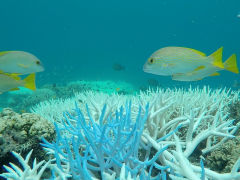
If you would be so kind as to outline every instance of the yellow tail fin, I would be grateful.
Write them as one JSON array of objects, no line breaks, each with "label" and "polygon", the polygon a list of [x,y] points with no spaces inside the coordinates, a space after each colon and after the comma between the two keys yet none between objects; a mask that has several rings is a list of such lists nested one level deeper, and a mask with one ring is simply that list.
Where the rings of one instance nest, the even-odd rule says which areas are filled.
[{"label": "yellow tail fin", "polygon": [[35,81],[35,73],[34,73],[32,74],[31,74],[28,76],[23,80],[25,83],[24,87],[25,87],[32,90],[36,90]]},{"label": "yellow tail fin", "polygon": [[223,70],[224,66],[222,60],[222,55],[223,47],[220,48],[209,56],[213,58],[213,65],[219,68],[222,68]]},{"label": "yellow tail fin", "polygon": [[236,55],[234,54],[228,58],[224,63],[224,67],[225,69],[234,73],[239,73],[239,71],[237,65]]},{"label": "yellow tail fin", "polygon": [[10,52],[11,51],[2,51],[1,53],[0,51],[0,56],[4,55]]}]

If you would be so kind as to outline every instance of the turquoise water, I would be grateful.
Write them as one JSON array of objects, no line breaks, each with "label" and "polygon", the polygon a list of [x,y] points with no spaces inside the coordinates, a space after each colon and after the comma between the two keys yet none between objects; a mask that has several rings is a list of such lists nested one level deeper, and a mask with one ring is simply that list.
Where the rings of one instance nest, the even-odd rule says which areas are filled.
[{"label": "turquoise water", "polygon": [[[166,88],[184,87],[209,86],[213,88],[231,88],[235,90],[240,87],[240,75],[222,70],[220,76],[206,78],[200,81],[192,82],[186,82],[172,81],[171,77],[154,75],[143,72],[143,65],[151,54],[158,49],[168,46],[181,46],[196,49],[209,55],[222,46],[224,47],[223,56],[224,61],[232,54],[236,53],[240,68],[240,0],[131,0],[60,0],[6,0],[1,2],[0,9],[0,17],[1,21],[0,30],[0,51],[15,50],[20,50],[32,53],[38,57],[44,65],[46,71],[37,73],[36,83],[39,90],[34,92],[24,89],[20,91],[8,92],[0,95],[0,113],[4,107],[11,107],[15,111],[20,113],[29,112],[31,107],[44,100],[63,98],[67,98],[74,94],[74,86],[79,90],[88,83],[104,80],[110,80],[99,88],[95,82],[93,90],[106,92],[110,91],[122,94],[130,94],[141,89],[146,89],[150,84]],[[8,164],[9,159],[6,155],[4,161],[0,159],[0,173],[3,172],[2,164]],[[72,81],[80,81],[79,85],[63,86]],[[113,69],[115,63],[125,68],[119,71]],[[120,85],[119,81],[126,81]],[[87,83],[82,85],[83,81]]]},{"label": "turquoise water", "polygon": [[[119,1],[107,0],[100,1],[98,0],[87,1],[75,0],[34,0],[11,0],[1,2],[0,10],[1,24],[0,32],[1,36],[0,50],[22,50],[30,52],[34,54],[41,59],[46,69],[43,73],[38,73],[37,84],[40,85],[51,82],[67,82],[71,80],[88,79],[97,79],[124,80],[138,84],[145,84],[149,78],[153,78],[159,81],[161,85],[172,87],[176,85],[188,85],[191,83],[173,81],[168,77],[147,74],[142,71],[142,67],[147,58],[156,50],[162,47],[169,46],[184,46],[196,49],[204,52],[209,55],[223,45],[224,47],[224,60],[234,52],[240,58],[240,20],[237,16],[240,12],[240,0],[200,0],[196,1],[184,0],[166,0],[136,1],[123,0]],[[227,72],[222,72],[220,77],[212,77],[190,84],[201,85],[209,85],[219,87],[228,86],[232,86],[234,80],[238,80],[240,76]],[[111,68],[115,62],[121,64],[126,67],[124,71],[115,71]]]}]

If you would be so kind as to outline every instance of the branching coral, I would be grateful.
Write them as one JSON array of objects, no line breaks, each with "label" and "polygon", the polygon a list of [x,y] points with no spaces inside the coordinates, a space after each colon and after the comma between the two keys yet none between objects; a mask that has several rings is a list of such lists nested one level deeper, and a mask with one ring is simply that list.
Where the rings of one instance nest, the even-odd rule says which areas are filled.
[{"label": "branching coral", "polygon": [[[169,90],[171,89],[141,92],[135,96],[128,96],[115,94],[111,95],[92,92],[88,92],[75,94],[74,98],[63,101],[58,100],[49,102],[44,102],[33,109],[35,113],[41,114],[51,121],[54,122],[57,130],[57,138],[56,142],[51,143],[44,141],[44,145],[49,152],[55,155],[55,159],[59,169],[66,173],[70,171],[74,178],[90,178],[94,179],[107,177],[111,179],[117,178],[124,174],[123,179],[140,178],[154,176],[158,173],[164,178],[164,171],[173,179],[211,179],[215,180],[228,179],[239,179],[240,160],[235,161],[233,167],[229,167],[232,172],[221,173],[209,168],[211,166],[203,159],[208,157],[207,155],[217,149],[219,149],[230,139],[234,138],[239,128],[239,123],[235,122],[229,115],[229,104],[233,104],[239,100],[239,92],[228,91],[224,89],[214,90],[205,87],[204,89],[174,90]],[[121,108],[129,98],[133,105]],[[69,113],[63,116],[64,109],[69,110]],[[72,111],[74,101],[78,103]],[[88,104],[86,108],[83,105]]]},{"label": "branching coral", "polygon": [[35,158],[31,169],[29,162],[33,150],[31,150],[27,155],[25,159],[19,154],[13,151],[12,153],[18,160],[23,168],[24,169],[22,169],[14,164],[12,163],[10,163],[11,167],[7,166],[4,165],[4,167],[8,172],[1,174],[0,175],[1,176],[9,180],[41,180],[44,172],[48,168],[53,169],[51,170],[57,172],[59,176],[55,179],[62,178],[60,179],[65,179],[68,177],[70,177],[70,175],[64,173],[60,170],[58,168],[56,165],[57,164],[51,164],[51,160],[49,160],[46,164],[44,160],[38,163],[37,164],[37,160]]},{"label": "branching coral", "polygon": [[[107,177],[119,177],[124,162],[126,171],[124,178],[130,173],[131,178],[144,177],[151,177],[152,168],[163,170],[168,168],[160,165],[155,162],[160,154],[167,149],[167,145],[162,148],[150,159],[149,158],[151,147],[143,144],[141,137],[146,119],[148,114],[148,104],[142,117],[141,113],[141,108],[139,108],[139,112],[135,122],[132,121],[131,116],[131,103],[125,109],[121,108],[115,113],[115,117],[108,116],[107,121],[104,123],[104,116],[106,112],[106,105],[102,110],[101,116],[98,121],[93,118],[89,110],[88,106],[86,106],[87,114],[88,112],[89,121],[86,120],[83,114],[77,106],[75,110],[78,117],[75,117],[70,114],[65,115],[65,122],[63,121],[64,126],[72,137],[61,136],[61,131],[56,124],[57,135],[57,139],[55,143],[48,143],[45,139],[43,145],[47,150],[55,155],[58,167],[64,171],[66,171],[64,168],[67,164],[70,168],[70,174],[72,174],[74,179],[91,179]],[[139,156],[139,150],[145,149],[145,156],[140,159]],[[164,172],[156,176],[155,178],[159,179],[163,176],[165,176]],[[148,166],[151,170],[147,170]]]}]

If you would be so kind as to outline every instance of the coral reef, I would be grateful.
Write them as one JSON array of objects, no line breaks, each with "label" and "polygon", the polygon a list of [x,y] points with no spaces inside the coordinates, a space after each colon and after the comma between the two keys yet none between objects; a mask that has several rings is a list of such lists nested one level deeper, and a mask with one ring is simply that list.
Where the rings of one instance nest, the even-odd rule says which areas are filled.
[{"label": "coral reef", "polygon": [[[93,118],[98,119],[101,115],[101,107],[105,104],[107,104],[106,112],[103,118],[104,123],[106,121],[109,114],[114,115],[115,111],[125,104],[127,99],[131,99],[133,105],[132,110],[132,116],[136,119],[139,103],[142,108],[149,102],[149,112],[148,119],[145,125],[143,136],[144,142],[152,144],[152,147],[158,151],[164,145],[169,145],[170,151],[165,151],[159,159],[162,165],[175,167],[174,172],[184,177],[192,178],[193,177],[200,177],[200,171],[201,167],[196,165],[198,165],[202,157],[207,157],[208,154],[218,148],[228,140],[235,137],[234,134],[238,131],[239,127],[228,115],[229,105],[238,101],[239,93],[225,90],[223,89],[213,90],[206,87],[202,89],[189,89],[186,91],[181,89],[177,90],[168,90],[159,89],[156,91],[149,90],[145,92],[141,92],[137,95],[135,95],[103,94],[94,92],[76,93],[73,98],[63,101],[56,100],[35,106],[32,110],[36,113],[41,114],[51,121],[56,123],[62,127],[62,114],[64,109],[69,109],[71,115],[77,115],[72,111],[74,102],[77,101],[78,105],[82,109],[87,102]],[[195,175],[184,174],[178,164],[180,159],[183,159],[192,169],[188,171]],[[213,178],[222,177],[220,173],[213,177],[213,171],[208,169],[211,166],[207,163],[206,170],[206,177]],[[180,124],[182,127],[179,132],[166,138],[163,142],[161,138],[172,132]],[[229,174],[223,176],[231,177],[229,176],[238,177],[238,175]],[[60,106],[54,106],[61,102],[62,109],[59,109]],[[83,110],[83,114],[87,117],[88,112]],[[238,167],[238,160],[233,167]],[[48,116],[50,114],[49,109],[51,109],[52,114]],[[181,145],[176,146],[177,142]],[[172,174],[172,178],[176,177]]]},{"label": "coral reef", "polygon": [[[17,93],[11,94],[11,95],[7,104],[8,107],[13,107],[14,111],[19,112],[29,112],[29,107],[33,106],[36,104],[37,104],[42,101],[56,98],[56,94],[53,90],[45,88],[40,88],[42,89],[38,89],[33,92],[27,93],[21,93],[21,91]],[[20,102],[22,103],[19,103]]]},{"label": "coral reef", "polygon": [[100,92],[110,94],[114,93],[125,94],[132,94],[136,92],[137,88],[131,84],[123,81],[113,82],[115,81],[75,81],[67,84],[67,87],[75,90],[75,92],[81,92],[89,90],[96,92]]},{"label": "coral reef", "polygon": [[65,85],[53,84],[48,84],[43,86],[35,91],[30,91],[23,88],[19,91],[14,91],[6,94],[6,98],[5,96],[0,96],[0,107],[8,107],[12,108],[15,112],[29,112],[29,108],[41,102],[46,101],[53,99],[60,99],[58,98],[64,99],[71,98],[75,93],[80,92],[84,92],[90,90],[98,92],[102,92],[110,94],[112,93],[125,94],[132,94],[138,89],[132,85],[123,81],[116,82],[112,81],[73,81]]},{"label": "coral reef", "polygon": [[[71,175],[73,179],[84,179],[82,180],[98,179],[113,180],[118,177],[124,180],[143,179],[150,178],[154,169],[158,169],[159,173],[156,174],[154,180],[166,179],[166,175],[164,171],[169,167],[160,166],[156,161],[160,154],[167,149],[167,145],[160,150],[151,158],[149,158],[151,146],[142,144],[141,136],[144,128],[144,124],[148,116],[148,104],[146,107],[145,112],[142,116],[140,107],[137,118],[133,123],[131,116],[131,102],[130,104],[116,112],[116,116],[114,118],[109,116],[108,121],[104,123],[103,120],[106,108],[106,106],[103,107],[101,117],[97,120],[101,123],[97,123],[96,119],[92,119],[92,117],[87,106],[86,107],[90,120],[89,124],[86,120],[80,109],[76,106],[75,109],[77,116],[71,116],[70,114],[66,114],[63,123],[65,128],[71,135],[71,137],[67,137],[62,134],[60,129],[56,126],[57,137],[56,142],[50,143],[43,138],[44,143],[42,144],[50,154],[54,154],[55,158],[44,164],[44,161],[39,162],[38,164],[34,161],[32,170],[29,165],[28,161],[32,152],[30,151],[25,160],[18,154],[13,152],[14,156],[20,161],[23,167],[23,170],[12,163],[10,165],[13,167],[4,166],[8,172],[1,174],[2,177],[15,179],[17,180],[21,178],[30,179],[40,179],[44,171],[48,168],[52,170],[52,179],[66,179]],[[145,151],[144,156],[139,157],[139,152],[142,148]]]},{"label": "coral reef", "polygon": [[[235,136],[239,129],[240,124],[233,119],[229,112],[229,105],[234,104],[239,101],[239,92],[222,89],[213,90],[205,86],[203,89],[196,88],[196,89],[189,88],[188,90],[178,89],[173,90],[167,89],[148,90],[135,95],[114,94],[102,93],[90,91],[75,93],[72,98],[51,100],[42,102],[32,108],[32,112],[40,115],[47,119],[55,125],[57,134],[57,140],[52,142],[44,140],[43,145],[49,153],[54,155],[56,159],[52,159],[51,164],[57,164],[57,166],[63,173],[72,175],[74,180],[80,177],[84,179],[100,179],[106,177],[105,179],[125,178],[134,179],[143,178],[156,179],[161,177],[163,179],[170,178],[174,180],[183,179],[192,179],[196,180],[205,179],[219,180],[223,179],[228,180],[236,180],[240,179],[240,153],[236,150],[231,150],[231,147],[239,147],[238,139]],[[225,154],[232,153],[235,157],[227,162],[225,158],[220,158]],[[58,177],[59,173],[53,171],[53,175]],[[125,104],[130,100],[132,105]],[[219,172],[215,168],[222,168]],[[218,160],[217,167],[214,161]],[[223,167],[221,164],[228,163]]]}]

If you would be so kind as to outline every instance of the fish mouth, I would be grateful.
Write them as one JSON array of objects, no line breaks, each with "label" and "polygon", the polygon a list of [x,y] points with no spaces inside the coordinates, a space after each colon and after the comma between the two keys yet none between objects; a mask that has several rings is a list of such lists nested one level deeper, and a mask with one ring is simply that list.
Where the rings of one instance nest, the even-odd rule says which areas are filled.
[{"label": "fish mouth", "polygon": [[40,69],[36,72],[41,72],[45,70],[45,69],[46,68],[43,67],[39,68]]},{"label": "fish mouth", "polygon": [[142,70],[146,73],[150,73],[152,72],[146,69],[144,69]]},{"label": "fish mouth", "polygon": [[150,72],[150,68],[148,68],[146,64],[144,64],[143,69],[143,71],[149,73]]}]

